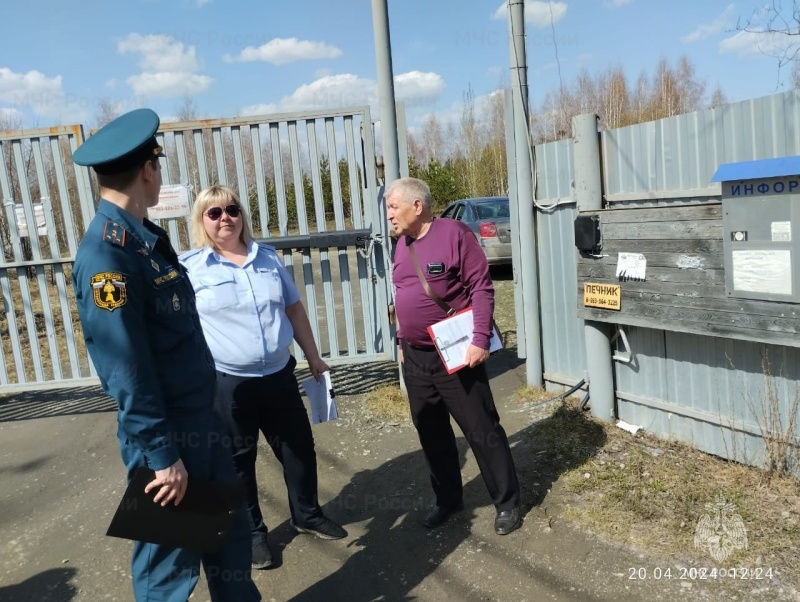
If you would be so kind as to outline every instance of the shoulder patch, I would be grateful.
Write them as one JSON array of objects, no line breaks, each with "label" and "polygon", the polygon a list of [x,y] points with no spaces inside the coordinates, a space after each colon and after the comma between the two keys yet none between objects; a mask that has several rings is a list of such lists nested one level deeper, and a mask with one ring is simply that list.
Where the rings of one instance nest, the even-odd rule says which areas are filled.
[{"label": "shoulder patch", "polygon": [[91,285],[93,293],[93,300],[96,306],[109,311],[113,311],[118,308],[123,306],[127,301],[126,278],[123,274],[116,272],[103,272],[95,274],[91,278]]},{"label": "shoulder patch", "polygon": [[126,230],[120,225],[110,220],[105,223],[103,234],[103,240],[118,246],[123,247],[125,243],[125,238]]}]

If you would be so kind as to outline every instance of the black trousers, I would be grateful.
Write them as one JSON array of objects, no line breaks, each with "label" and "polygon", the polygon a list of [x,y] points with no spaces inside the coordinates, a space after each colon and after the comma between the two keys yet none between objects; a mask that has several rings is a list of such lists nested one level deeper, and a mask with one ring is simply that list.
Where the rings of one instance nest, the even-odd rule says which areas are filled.
[{"label": "black trousers", "polygon": [[[317,468],[313,437],[306,409],[302,401],[294,371],[296,360],[292,357],[286,367],[276,373],[262,377],[240,380],[230,394],[218,395],[218,408],[224,416],[227,397],[234,464],[240,481],[246,492],[246,502],[252,521],[252,535],[254,540],[266,538],[267,530],[259,504],[256,476],[257,445],[260,431],[283,467],[283,474],[288,494],[290,512],[295,524],[306,527],[315,526],[325,519],[318,502],[318,489]],[[225,379],[237,378],[219,373],[221,384],[218,390],[225,392]]]},{"label": "black trousers", "polygon": [[403,341],[403,373],[409,397],[412,417],[430,472],[437,505],[449,506],[462,501],[463,490],[461,471],[455,437],[450,421],[451,415],[462,431],[474,454],[484,481],[492,500],[498,511],[511,509],[519,505],[520,489],[508,440],[496,410],[485,367],[464,368],[452,375],[448,375],[441,359],[435,349],[427,350],[414,348]]}]

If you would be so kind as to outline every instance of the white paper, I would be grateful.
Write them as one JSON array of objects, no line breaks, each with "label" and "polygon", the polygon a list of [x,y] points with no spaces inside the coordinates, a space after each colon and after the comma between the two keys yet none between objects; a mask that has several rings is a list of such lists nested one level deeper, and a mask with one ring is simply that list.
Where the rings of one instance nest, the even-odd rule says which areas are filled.
[{"label": "white paper", "polygon": [[771,238],[773,242],[791,242],[791,221],[784,221],[780,222],[771,222]]},{"label": "white paper", "polygon": [[616,273],[616,277],[622,280],[639,280],[644,281],[646,277],[646,259],[644,255],[639,253],[619,253]]},{"label": "white paper", "polygon": [[312,424],[317,424],[338,418],[338,414],[334,399],[334,392],[331,384],[330,373],[327,371],[320,375],[320,380],[318,381],[312,376],[302,381],[303,388],[309,400]]},{"label": "white paper", "polygon": [[185,185],[180,184],[176,185],[163,185],[160,189],[158,204],[148,209],[148,219],[152,220],[161,219],[187,217],[191,215],[191,210],[189,200],[189,187]]},{"label": "white paper", "polygon": [[[36,223],[37,236],[47,236],[47,230],[43,206],[41,203],[33,203],[33,209],[34,219]],[[21,238],[30,236],[28,228],[26,215],[22,204],[15,204],[14,207],[18,231],[19,237]]]},{"label": "white paper", "polygon": [[732,252],[733,282],[734,290],[762,293],[792,295],[792,279],[791,250],[745,250]]},{"label": "white paper", "polygon": [[[452,371],[464,365],[467,351],[472,341],[474,329],[473,316],[473,311],[470,309],[434,324],[430,327],[433,333],[434,343],[438,349],[448,371]],[[502,341],[493,327],[489,350],[490,353],[503,348]]]},{"label": "white paper", "polygon": [[616,425],[620,428],[634,435],[642,428],[641,426],[629,424],[621,420],[619,420]]}]

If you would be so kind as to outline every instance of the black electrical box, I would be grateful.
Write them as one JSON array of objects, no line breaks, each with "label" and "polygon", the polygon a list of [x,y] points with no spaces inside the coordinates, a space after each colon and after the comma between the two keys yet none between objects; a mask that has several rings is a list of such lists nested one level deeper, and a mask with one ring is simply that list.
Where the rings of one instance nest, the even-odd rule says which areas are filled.
[{"label": "black electrical box", "polygon": [[595,252],[600,250],[601,246],[601,242],[600,221],[599,216],[591,215],[593,216],[579,216],[575,219],[574,228],[575,243],[578,250],[589,252]]}]

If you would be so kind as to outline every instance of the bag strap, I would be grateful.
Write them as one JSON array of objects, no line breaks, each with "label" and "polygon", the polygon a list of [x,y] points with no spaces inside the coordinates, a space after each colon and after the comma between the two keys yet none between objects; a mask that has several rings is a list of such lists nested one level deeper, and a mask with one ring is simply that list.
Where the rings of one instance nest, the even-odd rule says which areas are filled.
[{"label": "bag strap", "polygon": [[423,273],[416,253],[413,244],[407,244],[407,249],[416,269],[418,277],[423,288],[427,295],[449,316],[453,315],[457,311],[441,299],[430,286]]}]

